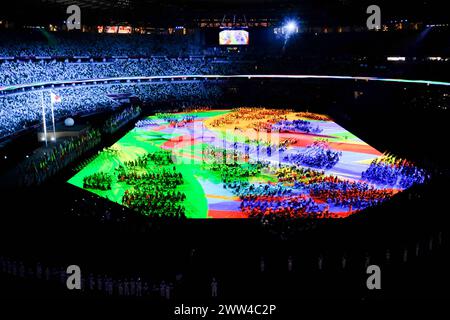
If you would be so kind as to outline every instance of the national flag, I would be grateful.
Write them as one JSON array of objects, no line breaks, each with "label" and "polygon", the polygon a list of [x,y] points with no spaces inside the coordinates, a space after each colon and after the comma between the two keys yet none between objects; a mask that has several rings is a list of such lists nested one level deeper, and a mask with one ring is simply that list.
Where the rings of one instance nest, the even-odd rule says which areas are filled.
[{"label": "national flag", "polygon": [[54,103],[61,103],[61,96],[57,95],[52,92],[51,95],[51,102]]}]

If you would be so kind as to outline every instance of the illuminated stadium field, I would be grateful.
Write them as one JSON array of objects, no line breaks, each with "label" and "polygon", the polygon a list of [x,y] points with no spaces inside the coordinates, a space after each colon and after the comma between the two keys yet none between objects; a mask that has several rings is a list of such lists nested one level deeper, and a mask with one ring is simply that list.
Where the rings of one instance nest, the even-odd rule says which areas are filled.
[{"label": "illuminated stadium field", "polygon": [[[147,215],[154,214],[153,208],[164,211],[166,201],[176,205],[169,208],[178,212],[182,206],[186,218],[244,218],[274,214],[300,217],[329,218],[342,218],[387,199],[409,186],[411,182],[402,176],[405,166],[411,170],[417,170],[405,160],[384,155],[323,115],[280,110],[243,108],[243,109],[155,115],[138,122],[134,128],[112,146],[104,150],[70,179],[69,183]],[[404,168],[390,181],[385,183],[372,179],[361,180],[363,174],[373,163],[386,166],[391,171],[398,167]],[[415,183],[422,179],[422,174],[416,174]],[[100,180],[92,175],[99,173],[103,175]],[[157,177],[169,175],[160,182]]]}]

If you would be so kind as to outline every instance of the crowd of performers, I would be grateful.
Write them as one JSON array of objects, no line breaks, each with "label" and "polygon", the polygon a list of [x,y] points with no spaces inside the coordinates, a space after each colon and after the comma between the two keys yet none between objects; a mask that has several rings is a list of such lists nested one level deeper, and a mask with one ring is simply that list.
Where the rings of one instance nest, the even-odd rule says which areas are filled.
[{"label": "crowd of performers", "polygon": [[121,203],[125,206],[141,214],[152,217],[185,218],[185,209],[183,205],[186,195],[178,189],[184,182],[182,173],[177,170],[174,164],[172,152],[167,150],[160,150],[158,151],[144,154],[133,160],[127,161],[116,168],[114,174],[100,172],[87,176],[83,178],[83,187],[93,189],[106,191],[111,189],[111,185],[116,181],[127,186],[122,198]]},{"label": "crowd of performers", "polygon": [[185,194],[175,189],[184,183],[182,173],[177,171],[175,166],[172,166],[173,162],[172,154],[170,151],[162,150],[155,152],[146,154],[137,158],[136,160],[126,162],[117,168],[117,176],[119,182],[124,182],[131,187],[126,190],[122,198],[122,204],[142,214],[153,217],[170,217],[181,218],[185,217],[185,209],[182,203],[186,198]]},{"label": "crowd of performers", "polygon": [[141,128],[153,126],[157,126],[159,125],[155,120],[151,119],[144,119],[136,122],[135,127],[137,128]]},{"label": "crowd of performers", "polygon": [[[202,148],[202,158],[204,163],[212,164],[235,163],[243,163],[248,161],[249,157],[248,150],[246,149],[247,152],[243,152],[239,151],[236,144],[236,148],[230,149],[219,148],[211,145],[207,145]],[[216,171],[213,166],[210,170]]]},{"label": "crowd of performers", "polygon": [[241,201],[240,208],[243,213],[250,217],[256,217],[261,218],[265,216],[275,215],[279,217],[283,216],[296,217],[326,217],[329,213],[325,210],[321,210],[311,197],[297,193],[294,188],[286,187],[281,182],[270,184],[249,183],[249,177],[255,176],[261,173],[264,169],[269,169],[270,163],[260,161],[254,164],[226,164],[220,165],[221,169],[221,176],[224,188],[229,190],[234,194],[239,197]]},{"label": "crowd of performers", "polygon": [[101,132],[97,129],[90,129],[79,136],[65,140],[59,144],[33,155],[18,167],[20,174],[21,184],[25,186],[39,185],[68,165],[101,142]]},{"label": "crowd of performers", "polygon": [[245,143],[237,142],[229,143],[228,148],[221,148],[209,145],[202,148],[203,158],[204,160],[213,159],[218,163],[227,162],[225,163],[240,162],[248,162],[251,153],[256,154],[257,160],[267,157],[278,155],[287,150],[289,146],[297,142],[296,138],[287,138],[275,143],[261,139],[246,139]]},{"label": "crowd of performers", "polygon": [[367,170],[363,172],[361,178],[372,183],[394,187],[394,186],[398,186],[402,188],[408,188],[413,185],[423,183],[427,177],[427,175],[424,170],[417,167],[412,163],[407,160],[390,155],[386,155],[377,159],[374,159]]},{"label": "crowd of performers", "polygon": [[324,121],[329,121],[330,119],[328,116],[314,113],[306,112],[300,112],[295,114],[296,117],[309,119],[313,120]]},{"label": "crowd of performers", "polygon": [[141,114],[142,110],[139,106],[131,106],[127,108],[126,108],[120,112],[110,117],[106,122],[103,128],[103,131],[107,133],[114,133],[124,125],[130,121],[136,118]]},{"label": "crowd of performers", "polygon": [[178,117],[173,114],[169,113],[157,113],[155,116],[156,118],[161,119],[169,124],[169,127],[176,128],[180,128],[184,127],[188,124],[194,122],[197,117],[196,115],[185,115],[182,117]]},{"label": "crowd of performers", "polygon": [[123,165],[119,166],[118,170],[123,171],[126,169],[130,169],[138,167],[145,168],[150,164],[151,165],[165,166],[173,164],[173,159],[172,152],[168,150],[160,150],[151,153],[147,153],[141,156],[139,156],[134,160],[126,161]]},{"label": "crowd of performers", "polygon": [[336,181],[328,181],[324,180],[310,184],[306,187],[310,190],[310,195],[316,199],[324,201],[328,204],[341,207],[349,208],[349,211],[356,210],[360,210],[381,203],[394,195],[394,191],[391,189],[378,189],[364,182],[354,182],[337,179],[332,179]]},{"label": "crowd of performers", "polygon": [[147,172],[138,173],[137,171],[125,171],[122,166],[118,170],[118,181],[125,182],[130,185],[135,186],[145,185],[145,183],[149,183],[153,185],[158,182],[162,186],[173,189],[182,184],[183,182],[183,178],[181,173],[177,171],[175,167],[172,168],[172,170],[164,168],[158,171],[155,170],[149,173]]},{"label": "crowd of performers", "polygon": [[300,167],[293,165],[288,166],[279,166],[274,173],[278,180],[278,182],[287,183],[293,183],[301,181],[308,181],[315,178],[324,176],[325,175],[324,171],[320,171],[309,168]]},{"label": "crowd of performers", "polygon": [[279,154],[287,150],[288,147],[296,143],[297,143],[297,139],[293,138],[285,138],[287,139],[282,139],[278,142],[267,141],[262,139],[258,139],[248,140],[244,147],[245,153],[256,152],[258,156],[264,154],[270,157],[275,154]]},{"label": "crowd of performers", "polygon": [[[222,157],[216,157],[216,161],[210,161],[207,165],[207,169],[218,173],[223,183],[223,187],[241,199],[240,210],[250,217],[265,217],[269,216],[290,217],[308,217],[321,218],[333,216],[329,208],[341,207],[343,212],[350,212],[377,205],[390,198],[398,191],[391,188],[379,188],[365,181],[350,181],[331,175],[326,175],[325,171],[299,166],[295,164],[288,165],[284,164],[275,165],[267,161],[222,163]],[[260,176],[265,174],[275,176],[277,181],[265,183],[250,183],[252,177]],[[227,150],[217,148],[209,150],[208,156],[214,160],[214,156]]]},{"label": "crowd of performers", "polygon": [[299,153],[289,154],[284,157],[284,160],[289,162],[293,164],[306,166],[315,168],[324,169],[330,169],[336,165],[339,161],[342,154],[342,152],[338,151],[334,151],[329,148],[328,142],[321,140],[318,140],[307,146],[305,150]]},{"label": "crowd of performers", "polygon": [[[241,199],[241,210],[251,216],[276,215],[330,217],[329,209],[339,207],[344,211],[360,210],[381,203],[398,192],[394,186],[404,189],[416,183],[424,182],[426,176],[425,172],[406,160],[388,156],[375,160],[362,175],[362,181],[351,181],[328,175],[322,170],[329,170],[339,162],[342,152],[331,149],[328,140],[317,140],[305,148],[301,153],[286,153],[283,159],[292,165],[279,165],[273,171],[271,163],[260,162],[252,166],[248,153],[256,151],[265,153],[270,157],[273,151],[284,152],[292,141],[288,141],[274,145],[269,141],[253,141],[247,140],[241,149],[236,143],[227,149],[209,148],[202,154],[213,158],[222,155],[220,160],[226,160],[224,164],[219,161],[210,165],[209,169],[219,172],[225,189],[229,190]],[[242,108],[214,120],[211,125],[215,127],[227,125],[235,126],[235,130],[240,130],[239,123],[243,121],[253,121],[250,127],[256,130],[271,131],[299,131],[309,133],[320,133],[321,129],[312,125],[308,120],[287,120],[286,114],[281,110]],[[250,183],[250,178],[261,174],[265,170],[275,174],[278,183]],[[328,122],[329,117],[307,113],[297,113],[297,117]],[[243,149],[242,153],[235,151]]]},{"label": "crowd of performers", "polygon": [[189,105],[191,106],[186,106],[182,107],[182,111],[187,113],[194,112],[201,112],[210,111],[211,109],[211,107],[210,106],[206,106],[202,105],[201,106],[197,105]]},{"label": "crowd of performers", "polygon": [[[206,165],[206,169],[218,173],[223,183],[223,188],[228,190],[240,198],[241,202],[240,207],[241,211],[250,217],[261,217],[270,215],[298,217],[325,217],[328,213],[317,206],[312,199],[298,193],[292,188],[283,185],[281,180],[286,181],[285,177],[281,178],[283,171],[286,175],[289,171],[280,166],[275,170],[271,169],[271,165],[269,161],[222,163],[220,157]],[[280,182],[271,184],[250,183],[250,178],[265,173],[269,174],[274,171],[279,172]],[[320,174],[306,169],[296,168],[291,171],[298,174],[299,179],[306,175],[312,177]]]},{"label": "crowd of performers", "polygon": [[219,127],[229,125],[235,125],[235,128],[240,128],[240,121],[257,121],[253,123],[253,127],[257,132],[262,130],[266,131],[271,128],[273,124],[277,123],[283,120],[287,120],[286,115],[291,111],[287,110],[277,109],[253,108],[237,108],[231,112],[220,117],[211,122],[209,126],[215,127]]},{"label": "crowd of performers", "polygon": [[[331,216],[330,207],[341,207],[343,211],[359,210],[379,204],[393,196],[397,192],[391,189],[378,189],[366,182],[355,182],[341,179],[335,176],[326,176],[324,172],[311,169],[305,169],[294,166],[283,166],[277,170],[278,183],[271,185],[258,185],[246,183],[241,181],[229,183],[225,187],[233,190],[242,200],[241,207],[242,211],[252,217],[256,216],[260,217],[270,215],[275,215],[295,217],[309,217],[322,218]],[[293,186],[286,186],[286,182],[294,182]]]},{"label": "crowd of performers", "polygon": [[319,126],[313,127],[310,121],[298,119],[299,120],[283,120],[273,125],[272,125],[271,129],[272,131],[281,132],[287,132],[291,131],[296,132],[301,132],[317,134],[323,131]]},{"label": "crowd of performers", "polygon": [[[308,217],[321,218],[333,216],[333,212],[350,212],[379,204],[391,197],[397,192],[396,188],[404,189],[416,183],[424,182],[427,173],[407,161],[387,155],[373,161],[368,169],[362,173],[362,181],[352,181],[326,174],[325,170],[333,168],[339,161],[342,153],[331,149],[327,140],[317,140],[298,153],[284,153],[283,159],[286,164],[264,160],[252,160],[248,153],[266,153],[270,158],[272,151],[285,152],[291,144],[296,143],[295,139],[286,139],[277,143],[261,139],[253,140],[246,138],[245,143],[225,142],[223,149],[209,144],[202,149],[203,169],[215,173],[221,180],[224,188],[240,199],[240,209],[246,216],[263,218],[269,216],[284,217]],[[116,170],[118,182],[129,186],[122,198],[122,205],[148,216],[185,217],[185,209],[183,202],[187,196],[178,188],[184,183],[183,177],[174,164],[171,151],[161,150],[140,156],[119,166]],[[321,129],[313,127],[308,120],[286,120],[286,110],[240,108],[213,121],[212,126],[233,125],[238,130],[239,121],[252,121],[258,128],[307,132],[317,133]],[[112,181],[111,176],[105,173],[98,173],[87,177],[83,181],[86,188],[110,190]],[[156,118],[175,126],[182,126],[195,120],[195,116],[175,117],[171,114],[157,114]],[[137,127],[156,124],[152,119],[136,123]],[[317,115],[314,120],[328,120],[328,118]],[[306,118],[311,115],[303,113],[297,115]]]},{"label": "crowd of performers", "polygon": [[[319,126],[313,126],[310,121],[301,119],[289,120],[288,121],[287,114],[292,111],[288,110],[271,109],[257,108],[238,108],[229,113],[216,119],[210,123],[211,127],[218,127],[230,125],[234,125],[236,129],[242,129],[240,125],[243,122],[247,122],[247,127],[256,131],[275,132],[289,132],[289,131],[310,133],[317,134],[323,131]],[[294,116],[314,120],[329,121],[328,117],[322,115],[305,112],[301,112]]]},{"label": "crowd of performers", "polygon": [[110,174],[103,172],[98,172],[83,178],[83,188],[88,188],[106,191],[107,190],[111,190],[111,187],[113,180],[112,176]]},{"label": "crowd of performers", "polygon": [[[326,176],[321,172],[310,169],[301,169],[294,166],[289,170],[297,174],[294,185],[290,187],[284,186],[282,182],[270,184],[249,183],[249,178],[258,175],[265,166],[264,162],[250,165],[234,164],[219,164],[209,165],[212,170],[218,171],[223,182],[223,187],[239,197],[241,201],[240,207],[243,213],[251,217],[262,217],[270,215],[275,215],[281,217],[310,217],[319,218],[330,217],[329,206],[337,206],[349,211],[363,209],[380,203],[393,196],[395,192],[391,189],[378,189],[364,182],[351,182],[332,176]],[[124,205],[148,215],[162,215],[183,216],[184,208],[178,203],[185,199],[185,195],[173,189],[183,183],[181,174],[166,172],[160,173],[121,176],[122,181],[127,181],[134,185],[134,189],[126,192],[123,198]],[[281,172],[287,172],[289,169],[283,168]],[[280,180],[286,182],[280,173]]]},{"label": "crowd of performers", "polygon": [[[240,199],[240,209],[246,216],[264,219],[268,217],[285,218],[323,218],[332,217],[337,207],[343,208],[341,212],[350,212],[377,205],[390,198],[398,191],[391,188],[379,188],[366,181],[352,181],[343,179],[336,176],[326,175],[324,171],[303,167],[293,164],[273,164],[268,161],[226,162],[220,156],[224,150],[217,148],[210,147],[208,155],[211,161],[203,163],[203,169],[214,172],[220,177],[224,189],[228,190]],[[183,176],[173,165],[171,152],[164,150],[144,155],[117,168],[117,178],[119,182],[123,182],[130,186],[122,198],[122,204],[147,216],[172,217],[185,217],[185,209],[182,202],[186,199],[185,194],[176,189],[183,184]],[[85,178],[85,186],[102,190],[110,188],[110,175],[99,173]],[[275,179],[267,183],[251,182],[253,177],[260,177],[265,175],[271,176]],[[330,208],[335,208],[333,212]]]},{"label": "crowd of performers", "polygon": [[[390,188],[379,189],[365,181],[354,182],[330,175],[326,175],[324,169],[328,169],[338,161],[331,157],[326,161],[319,157],[323,154],[317,151],[329,151],[327,141],[317,141],[306,149],[307,161],[297,162],[289,158],[290,164],[273,164],[268,161],[259,161],[255,162],[244,157],[242,153],[230,150],[209,146],[203,150],[203,157],[207,159],[206,169],[218,173],[223,183],[223,187],[241,199],[240,210],[250,217],[260,217],[271,215],[298,217],[330,217],[330,207],[341,207],[343,212],[363,209],[380,203],[393,196],[397,192]],[[252,177],[264,175],[275,176],[277,180],[267,183],[250,183]],[[311,151],[316,151],[320,156],[313,156]],[[333,156],[337,157],[341,154],[336,152]],[[314,169],[319,166],[322,170]]]},{"label": "crowd of performers", "polygon": [[241,196],[242,201],[240,207],[242,211],[250,217],[262,218],[269,216],[275,216],[278,218],[292,218],[297,217],[322,218],[329,217],[329,213],[327,209],[323,210],[315,203],[311,197],[299,194],[300,195],[281,196],[267,195],[259,196],[253,195]]},{"label": "crowd of performers", "polygon": [[232,163],[233,164],[227,163],[215,163],[208,166],[209,171],[210,170],[219,172],[222,179],[225,185],[230,182],[238,180],[243,178],[246,179],[260,174],[263,163],[242,164]]},{"label": "crowd of performers", "polygon": [[257,140],[249,141],[248,139],[247,143],[243,144],[243,148],[238,144],[240,143],[235,142],[233,148],[235,150],[244,150],[244,154],[248,155],[251,153],[256,152],[257,156],[265,155],[269,157],[273,155],[277,152],[280,153],[286,150],[288,143],[279,143],[279,144],[268,142],[270,141]]},{"label": "crowd of performers", "polygon": [[[174,190],[173,184],[178,177],[177,173],[171,173],[166,171],[159,174],[154,174],[153,177],[149,175],[135,177],[134,180],[136,183],[133,188],[126,191],[122,199],[122,204],[142,214],[153,217],[170,217],[181,218],[185,217],[185,209],[182,203],[186,197],[184,193]],[[182,179],[177,181],[177,185],[183,183]]]}]

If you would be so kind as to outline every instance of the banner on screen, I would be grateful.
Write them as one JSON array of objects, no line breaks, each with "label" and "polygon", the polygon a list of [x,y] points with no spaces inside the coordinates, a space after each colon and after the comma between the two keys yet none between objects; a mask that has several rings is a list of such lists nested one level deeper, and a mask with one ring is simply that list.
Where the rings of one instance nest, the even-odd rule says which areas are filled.
[{"label": "banner on screen", "polygon": [[222,45],[248,45],[249,43],[249,32],[244,30],[224,30],[219,33],[219,44]]}]

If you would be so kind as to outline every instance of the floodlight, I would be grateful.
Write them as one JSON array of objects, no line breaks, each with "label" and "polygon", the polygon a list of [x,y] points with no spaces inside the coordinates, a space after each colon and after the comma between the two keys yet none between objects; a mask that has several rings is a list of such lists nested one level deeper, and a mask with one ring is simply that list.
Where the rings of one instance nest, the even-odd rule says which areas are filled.
[{"label": "floodlight", "polygon": [[297,32],[298,28],[298,26],[296,22],[295,21],[291,21],[289,22],[285,25],[286,34],[287,33],[289,34]]}]

